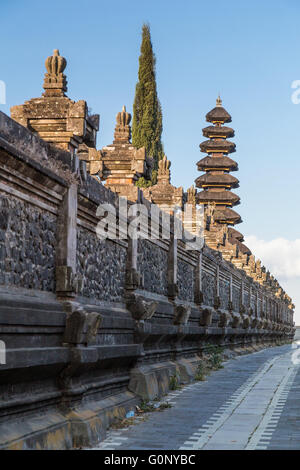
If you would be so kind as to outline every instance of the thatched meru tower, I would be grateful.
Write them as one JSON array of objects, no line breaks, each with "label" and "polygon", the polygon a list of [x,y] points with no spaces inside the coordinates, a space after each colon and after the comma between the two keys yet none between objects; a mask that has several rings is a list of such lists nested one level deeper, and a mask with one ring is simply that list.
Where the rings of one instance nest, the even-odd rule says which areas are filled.
[{"label": "thatched meru tower", "polygon": [[229,173],[238,170],[238,164],[227,155],[235,151],[235,144],[227,139],[234,136],[234,129],[223,125],[232,121],[231,117],[227,111],[223,108],[221,100],[219,96],[216,101],[216,107],[211,110],[206,116],[206,120],[214,125],[203,128],[203,136],[210,138],[200,144],[201,152],[209,154],[197,163],[198,171],[206,172],[195,180],[196,186],[204,190],[197,193],[197,203],[206,205],[215,204],[214,221],[219,224],[235,225],[242,222],[240,215],[235,212],[232,207],[240,203],[240,198],[230,190],[239,186],[239,180]]},{"label": "thatched meru tower", "polygon": [[205,206],[205,211],[209,224],[207,238],[213,240],[213,246],[219,238],[224,235],[230,244],[237,245],[240,252],[246,255],[251,255],[249,248],[243,244],[244,240],[243,234],[231,227],[242,222],[241,216],[231,208],[240,203],[240,198],[230,189],[239,187],[239,180],[229,173],[239,170],[237,162],[230,158],[228,154],[235,152],[236,147],[234,143],[226,139],[234,137],[234,129],[223,124],[231,122],[231,115],[222,107],[222,101],[219,96],[216,101],[216,106],[206,116],[206,121],[213,124],[203,129],[203,135],[209,139],[200,144],[200,151],[208,154],[197,163],[198,171],[206,172],[195,180],[197,187],[203,189],[196,196],[196,202]]}]

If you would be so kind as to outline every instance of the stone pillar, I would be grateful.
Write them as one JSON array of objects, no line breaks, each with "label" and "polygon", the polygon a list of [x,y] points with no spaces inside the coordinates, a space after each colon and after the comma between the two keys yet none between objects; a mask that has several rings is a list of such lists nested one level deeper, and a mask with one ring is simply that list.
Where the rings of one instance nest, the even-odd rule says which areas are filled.
[{"label": "stone pillar", "polygon": [[129,238],[128,241],[127,257],[126,276],[126,290],[136,290],[139,286],[139,274],[137,270],[137,254],[138,240],[136,239]]},{"label": "stone pillar", "polygon": [[[136,289],[140,286],[140,275],[138,271],[137,265],[138,253],[138,238],[134,237],[133,239],[128,232],[128,245],[127,252],[126,271],[126,275],[125,286],[126,290],[132,291]],[[129,217],[127,222],[129,227],[130,222],[136,217],[134,216]],[[139,190],[137,203],[140,203],[141,194]],[[126,210],[127,213],[127,207]]]},{"label": "stone pillar", "polygon": [[233,298],[233,279],[231,274],[230,277],[229,292],[229,300],[232,304]]},{"label": "stone pillar", "polygon": [[215,293],[214,308],[217,310],[220,306],[220,299],[219,282],[219,265],[217,265],[216,268],[216,274]]},{"label": "stone pillar", "polygon": [[175,229],[174,222],[175,224],[175,219],[173,216],[171,222],[170,239],[168,257],[168,295],[171,299],[175,299],[178,293],[177,274],[177,240],[175,237]]},{"label": "stone pillar", "polygon": [[77,184],[71,184],[66,191],[61,205],[59,209],[58,222],[56,256],[56,290],[58,297],[74,297],[76,293],[78,280],[76,274],[76,260],[77,238]]},{"label": "stone pillar", "polygon": [[[244,308],[244,282],[242,279],[241,284],[241,289],[240,298],[241,310],[245,309]],[[242,313],[244,313],[243,311]]]},{"label": "stone pillar", "polygon": [[202,259],[203,255],[201,251],[200,251],[198,255],[197,263],[195,271],[195,284],[194,299],[195,303],[200,305],[203,301],[202,282]]}]

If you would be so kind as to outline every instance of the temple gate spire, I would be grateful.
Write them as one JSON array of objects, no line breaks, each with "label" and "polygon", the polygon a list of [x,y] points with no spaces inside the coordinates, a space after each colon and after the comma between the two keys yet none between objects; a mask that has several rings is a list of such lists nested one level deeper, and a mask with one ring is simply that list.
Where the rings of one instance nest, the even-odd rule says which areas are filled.
[{"label": "temple gate spire", "polygon": [[55,49],[52,55],[48,57],[45,62],[46,71],[43,84],[44,92],[41,97],[30,99],[23,104],[11,107],[11,117],[22,125],[38,135],[46,141],[52,144],[70,152],[74,155],[77,151],[80,153],[79,158],[88,162],[95,160],[97,130],[99,130],[99,114],[90,115],[86,101],[80,100],[76,102],[72,100],[66,95],[67,89],[67,80],[64,71],[67,65],[66,59],[60,55],[59,50]]}]

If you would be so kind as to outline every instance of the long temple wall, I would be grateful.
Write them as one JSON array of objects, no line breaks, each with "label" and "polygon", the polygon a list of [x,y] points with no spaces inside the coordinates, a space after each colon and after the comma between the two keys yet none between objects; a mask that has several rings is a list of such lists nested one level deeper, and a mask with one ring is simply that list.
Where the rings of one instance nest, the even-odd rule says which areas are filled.
[{"label": "long temple wall", "polygon": [[66,448],[92,445],[103,438],[109,424],[118,416],[122,416],[141,399],[153,398],[168,391],[171,376],[177,374],[182,382],[192,381],[204,347],[208,344],[221,344],[227,351],[238,349],[245,351],[290,340],[294,333],[292,313],[288,304],[223,258],[220,252],[204,247],[201,252],[187,250],[182,240],[145,240],[115,239],[99,240],[96,230],[99,219],[95,213],[100,203],[109,203],[118,208],[119,197],[86,173],[76,156],[51,146],[0,112],[0,339],[6,343],[6,364],[0,364],[0,448]]}]

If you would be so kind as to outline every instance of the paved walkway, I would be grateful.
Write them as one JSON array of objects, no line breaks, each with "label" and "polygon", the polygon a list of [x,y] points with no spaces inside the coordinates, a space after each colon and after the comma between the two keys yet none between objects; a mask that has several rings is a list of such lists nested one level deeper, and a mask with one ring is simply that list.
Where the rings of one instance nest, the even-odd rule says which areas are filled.
[{"label": "paved walkway", "polygon": [[224,368],[212,373],[205,382],[197,382],[169,394],[166,398],[173,406],[162,412],[151,413],[146,421],[122,430],[110,431],[107,438],[96,449],[117,450],[136,450],[140,449],[163,450],[196,450],[205,449],[209,450],[272,449],[300,449],[300,344],[295,344],[272,348],[224,362]]}]

